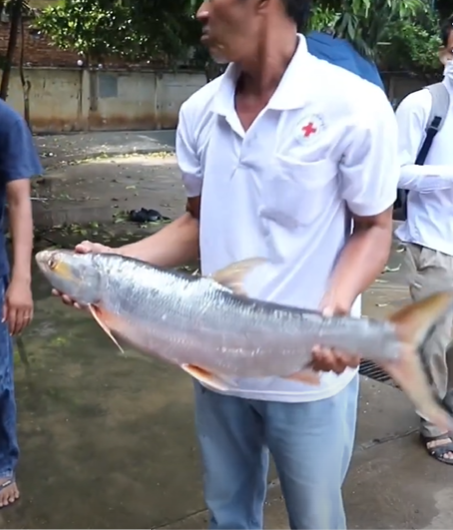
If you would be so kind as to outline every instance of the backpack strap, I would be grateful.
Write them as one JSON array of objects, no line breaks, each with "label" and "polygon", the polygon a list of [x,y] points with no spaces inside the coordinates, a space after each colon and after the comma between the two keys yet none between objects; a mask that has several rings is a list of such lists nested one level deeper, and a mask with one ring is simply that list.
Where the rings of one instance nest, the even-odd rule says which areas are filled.
[{"label": "backpack strap", "polygon": [[[435,136],[442,128],[445,122],[449,108],[450,102],[450,96],[448,90],[442,82],[423,87],[430,92],[432,97],[432,104],[425,131],[426,136],[415,160],[415,165],[424,165]],[[397,200],[395,206],[398,210],[394,219],[403,220],[407,219],[407,197],[410,191],[406,190],[398,189],[397,196]]]},{"label": "backpack strap", "polygon": [[431,93],[432,99],[432,104],[430,113],[425,131],[426,135],[415,162],[416,165],[423,165],[425,162],[435,136],[443,128],[450,104],[450,97],[447,89],[442,82],[424,87]]}]

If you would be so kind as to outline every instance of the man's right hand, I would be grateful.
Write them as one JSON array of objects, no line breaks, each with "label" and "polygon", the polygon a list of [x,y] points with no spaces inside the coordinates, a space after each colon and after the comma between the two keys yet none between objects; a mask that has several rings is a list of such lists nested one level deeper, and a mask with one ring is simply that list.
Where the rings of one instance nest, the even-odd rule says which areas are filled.
[{"label": "man's right hand", "polygon": [[[79,253],[114,253],[117,251],[112,248],[98,243],[94,243],[89,241],[84,241],[75,247],[75,251]],[[72,306],[78,309],[82,309],[82,307],[66,295],[54,289],[53,288],[52,293],[55,296],[59,296],[66,305]]]}]

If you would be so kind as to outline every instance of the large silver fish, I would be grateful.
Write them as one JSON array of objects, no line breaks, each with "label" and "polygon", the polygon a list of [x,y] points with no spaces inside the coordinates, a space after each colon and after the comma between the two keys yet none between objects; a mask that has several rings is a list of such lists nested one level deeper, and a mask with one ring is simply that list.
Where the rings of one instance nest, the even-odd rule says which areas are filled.
[{"label": "large silver fish", "polygon": [[403,308],[384,321],[365,318],[341,317],[326,318],[318,312],[279,305],[248,298],[241,287],[246,274],[265,261],[258,258],[236,263],[209,277],[200,277],[154,267],[146,263],[112,254],[81,254],[66,250],[44,250],[35,255],[37,263],[51,285],[80,304],[87,306],[98,323],[121,350],[117,339],[122,339],[141,352],[156,356],[179,366],[193,377],[218,390],[227,389],[234,377],[260,377],[275,376],[311,384],[319,384],[319,374],[311,370],[312,350],[315,345],[330,347],[375,361],[383,367],[412,400],[419,414],[447,431],[453,430],[453,420],[434,398],[422,369],[417,349],[435,322],[453,307],[453,292],[442,292]]}]

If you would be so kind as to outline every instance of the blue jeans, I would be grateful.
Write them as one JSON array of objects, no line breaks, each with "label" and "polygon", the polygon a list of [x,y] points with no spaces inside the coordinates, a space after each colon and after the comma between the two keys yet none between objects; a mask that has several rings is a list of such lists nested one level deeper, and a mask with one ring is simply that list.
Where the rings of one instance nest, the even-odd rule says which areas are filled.
[{"label": "blue jeans", "polygon": [[[13,477],[18,460],[19,452],[16,427],[16,407],[14,391],[14,363],[13,356],[14,352],[13,343],[6,323],[0,323],[0,478]],[[0,278],[0,308],[3,309],[5,293],[8,284],[7,277]]]},{"label": "blue jeans", "polygon": [[228,396],[213,392],[195,383],[196,426],[204,469],[204,487],[205,501],[210,513],[210,529],[263,529],[263,510],[267,487],[269,450],[275,461],[288,514],[291,529],[303,529],[342,530],[347,529],[341,490],[352,456],[356,426],[359,377],[355,376],[349,385],[334,397],[318,401],[305,403],[288,403],[251,400]]}]

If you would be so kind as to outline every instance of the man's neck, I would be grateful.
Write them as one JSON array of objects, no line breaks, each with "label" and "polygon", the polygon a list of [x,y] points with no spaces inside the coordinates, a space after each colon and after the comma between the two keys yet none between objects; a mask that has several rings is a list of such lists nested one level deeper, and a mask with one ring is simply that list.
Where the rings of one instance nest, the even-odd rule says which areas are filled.
[{"label": "man's neck", "polygon": [[240,94],[262,96],[275,91],[295,53],[298,45],[298,37],[293,27],[285,29],[287,31],[280,31],[273,33],[269,31],[267,35],[263,36],[263,40],[259,45],[256,52],[250,61],[243,61],[238,67],[241,73],[237,89]]}]

